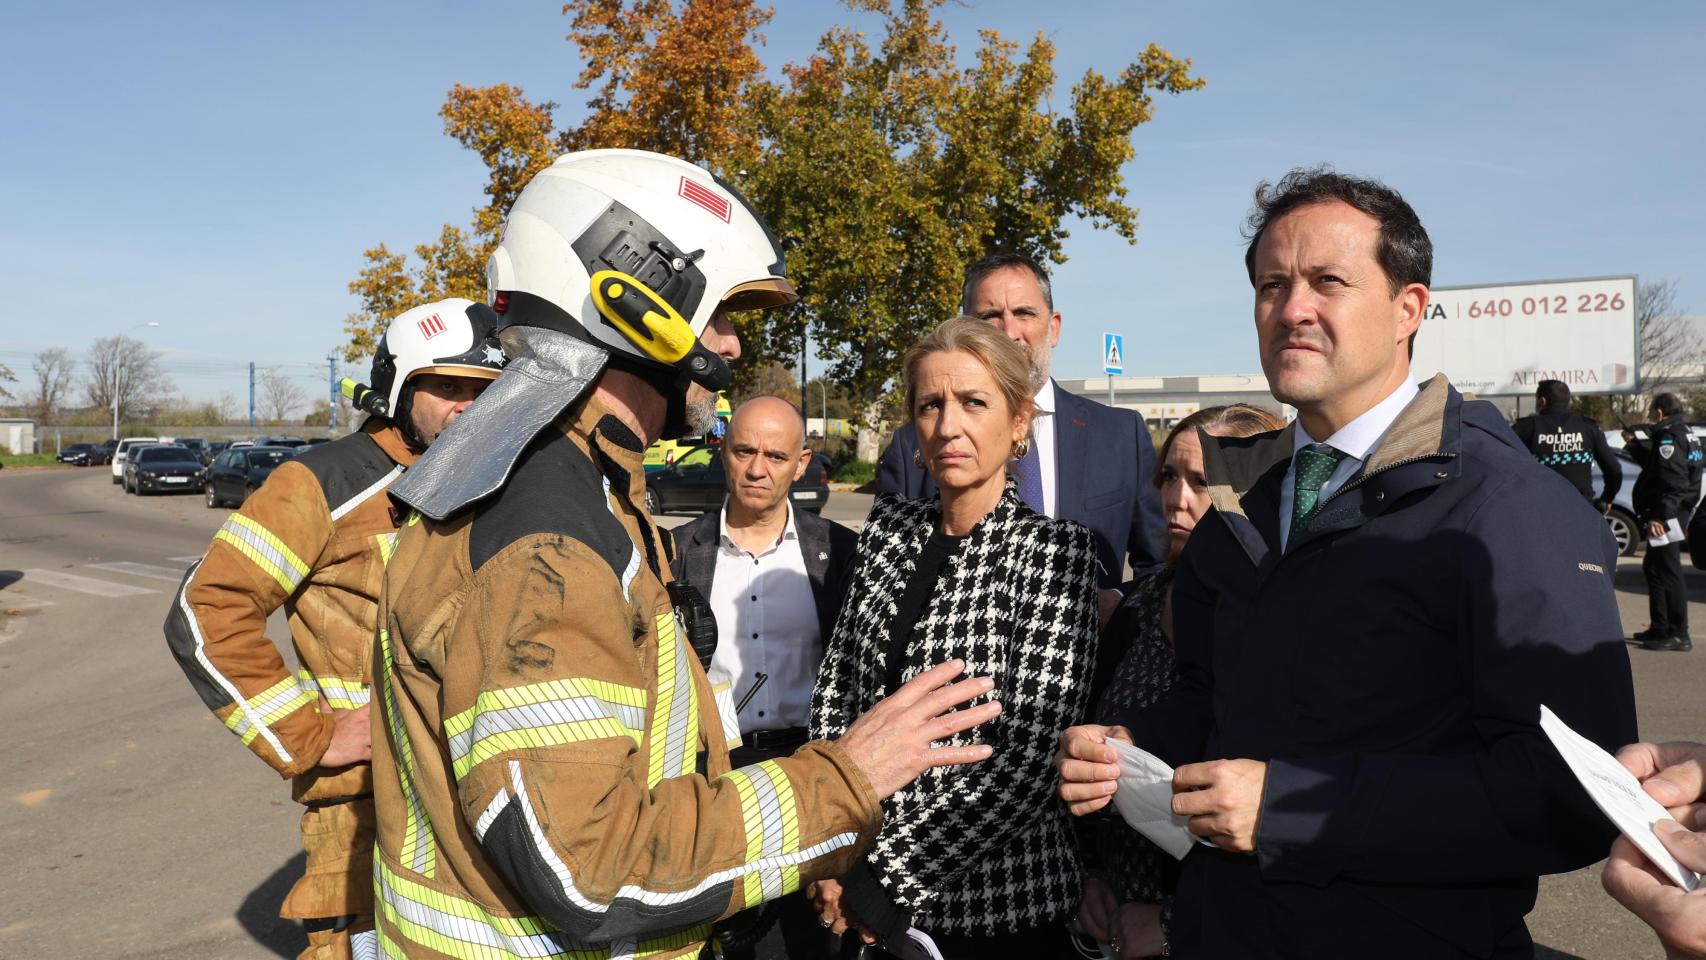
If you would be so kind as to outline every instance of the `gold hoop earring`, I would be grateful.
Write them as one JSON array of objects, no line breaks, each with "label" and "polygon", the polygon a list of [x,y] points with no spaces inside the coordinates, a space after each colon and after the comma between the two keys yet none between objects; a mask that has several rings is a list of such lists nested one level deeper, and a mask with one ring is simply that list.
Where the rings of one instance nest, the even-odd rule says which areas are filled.
[{"label": "gold hoop earring", "polygon": [[925,465],[924,459],[920,450],[914,450],[911,459],[914,466],[922,469]]},{"label": "gold hoop earring", "polygon": [[1027,437],[1021,439],[1014,444],[1013,449],[1013,459],[1018,460],[1022,460],[1028,455],[1030,448],[1030,439]]}]

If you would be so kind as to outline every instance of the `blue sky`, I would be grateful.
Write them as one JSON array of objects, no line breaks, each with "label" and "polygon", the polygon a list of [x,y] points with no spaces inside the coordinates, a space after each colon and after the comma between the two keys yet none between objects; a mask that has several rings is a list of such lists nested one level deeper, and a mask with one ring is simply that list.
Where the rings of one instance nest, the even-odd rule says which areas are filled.
[{"label": "blue sky", "polygon": [[[1438,285],[1630,273],[1679,281],[1681,306],[1706,313],[1706,56],[1706,5],[1684,0],[1620,6],[1576,1],[1519,4],[1031,2],[984,1],[941,10],[964,59],[984,26],[1021,41],[1042,30],[1056,43],[1062,97],[1087,68],[1114,74],[1151,40],[1193,61],[1208,88],[1159,102],[1156,120],[1138,129],[1126,180],[1141,217],[1138,244],[1077,224],[1054,282],[1066,325],[1054,368],[1061,377],[1098,375],[1102,331],[1125,334],[1128,374],[1246,373],[1257,368],[1239,231],[1255,182],[1318,161],[1385,180],[1405,193],[1434,237]],[[181,392],[201,400],[246,390],[248,361],[283,366],[317,391],[353,300],[345,290],[365,248],[381,241],[403,250],[468,217],[485,179],[480,163],[443,135],[436,112],[451,84],[519,83],[532,98],[558,101],[560,123],[577,119],[586,94],[569,86],[580,66],[558,3],[97,3],[63,0],[10,11],[0,55],[0,285],[11,299],[0,327],[0,362],[25,371],[35,350],[62,345],[79,355],[95,337],[127,332],[162,350]],[[827,24],[860,22],[837,3],[778,0],[762,58],[772,67],[808,56]]]}]

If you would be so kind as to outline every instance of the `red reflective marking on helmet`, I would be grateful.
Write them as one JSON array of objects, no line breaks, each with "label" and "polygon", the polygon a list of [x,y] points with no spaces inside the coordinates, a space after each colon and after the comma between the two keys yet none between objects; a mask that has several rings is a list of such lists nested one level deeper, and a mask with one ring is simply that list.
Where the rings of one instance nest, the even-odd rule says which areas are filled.
[{"label": "red reflective marking on helmet", "polygon": [[506,291],[501,291],[494,294],[492,305],[494,312],[499,314],[503,314],[507,312],[509,305],[509,293]]},{"label": "red reflective marking on helmet", "polygon": [[427,318],[416,322],[424,338],[429,340],[446,331],[446,325],[436,313]]},{"label": "red reflective marking on helmet", "polygon": [[726,222],[730,222],[731,214],[730,202],[707,187],[682,175],[680,182],[679,195],[719,217]]}]

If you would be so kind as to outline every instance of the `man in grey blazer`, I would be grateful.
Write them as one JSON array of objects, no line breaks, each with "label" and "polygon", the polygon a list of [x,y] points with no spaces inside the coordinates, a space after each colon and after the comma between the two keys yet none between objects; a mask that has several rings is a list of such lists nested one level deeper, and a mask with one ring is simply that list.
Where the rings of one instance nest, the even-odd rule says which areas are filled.
[{"label": "man in grey blazer", "polygon": [[[804,446],[804,423],[796,407],[776,397],[758,397],[741,404],[730,419],[722,451],[727,490],[724,507],[703,515],[675,530],[675,573],[702,593],[715,613],[720,638],[708,671],[731,750],[731,763],[736,768],[790,754],[805,742],[811,697],[820,662],[838,613],[857,546],[857,536],[846,527],[790,505],[789,489],[811,463],[812,452]],[[739,914],[730,925],[736,944],[723,955],[773,958],[829,956],[834,943],[797,892],[764,909]]]}]

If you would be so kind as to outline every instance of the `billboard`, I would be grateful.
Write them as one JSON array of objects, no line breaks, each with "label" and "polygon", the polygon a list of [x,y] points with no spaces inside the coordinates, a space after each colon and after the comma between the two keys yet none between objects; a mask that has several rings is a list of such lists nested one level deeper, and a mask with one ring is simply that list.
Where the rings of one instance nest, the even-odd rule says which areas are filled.
[{"label": "billboard", "polygon": [[1638,387],[1638,331],[1636,327],[1636,277],[1622,276],[1476,286],[1432,288],[1430,301],[1415,340],[1412,371],[1418,381],[1443,371],[1460,391],[1482,395],[1531,395],[1540,380],[1560,379],[1576,394],[1634,393]]}]

